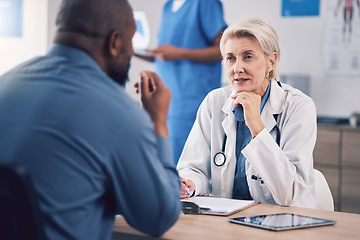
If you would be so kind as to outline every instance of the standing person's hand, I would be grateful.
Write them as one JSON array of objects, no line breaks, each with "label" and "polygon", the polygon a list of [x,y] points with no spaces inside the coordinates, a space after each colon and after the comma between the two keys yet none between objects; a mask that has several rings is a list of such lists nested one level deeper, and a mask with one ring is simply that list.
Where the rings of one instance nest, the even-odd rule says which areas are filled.
[{"label": "standing person's hand", "polygon": [[177,60],[182,59],[182,55],[183,49],[179,48],[176,47],[169,44],[165,44],[151,50],[148,50],[147,53],[148,53],[156,58],[160,59],[164,61]]},{"label": "standing person's hand", "polygon": [[155,126],[156,133],[160,136],[168,137],[167,117],[171,98],[171,91],[165,85],[161,80],[156,73],[147,71],[141,71],[140,74],[140,83],[135,83],[136,92],[141,94],[141,101],[145,110],[149,113],[152,120]]}]

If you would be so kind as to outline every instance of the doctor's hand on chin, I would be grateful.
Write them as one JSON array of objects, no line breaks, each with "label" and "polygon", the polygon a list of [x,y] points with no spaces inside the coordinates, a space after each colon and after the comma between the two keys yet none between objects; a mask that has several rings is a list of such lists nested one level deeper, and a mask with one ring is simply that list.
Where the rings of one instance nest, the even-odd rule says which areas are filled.
[{"label": "doctor's hand on chin", "polygon": [[194,183],[189,179],[181,178],[181,199],[187,199],[193,196],[195,192],[195,187],[196,187]]},{"label": "doctor's hand on chin", "polygon": [[261,96],[256,93],[252,92],[239,92],[241,93],[237,93],[234,95],[230,97],[234,99],[233,108],[236,108],[239,104],[242,105],[244,113],[244,118],[245,122],[249,129],[251,133],[253,138],[262,131],[265,127],[260,116],[260,112]]}]

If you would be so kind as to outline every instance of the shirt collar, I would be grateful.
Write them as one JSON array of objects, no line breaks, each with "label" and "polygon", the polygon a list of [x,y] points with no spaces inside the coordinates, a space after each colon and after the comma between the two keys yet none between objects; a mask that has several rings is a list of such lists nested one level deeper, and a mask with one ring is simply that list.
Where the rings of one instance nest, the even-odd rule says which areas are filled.
[{"label": "shirt collar", "polygon": [[261,100],[260,111],[261,112],[263,108],[269,97],[270,93],[271,86],[271,82],[269,82],[267,89],[264,95]]},{"label": "shirt collar", "polygon": [[75,62],[81,63],[85,63],[90,66],[101,71],[103,71],[102,70],[98,63],[88,54],[84,51],[78,48],[72,47],[67,45],[55,43],[48,52],[47,55],[52,56],[58,56],[70,59]]},{"label": "shirt collar", "polygon": [[[283,88],[279,86],[276,80],[271,80],[269,85],[271,85],[271,90],[269,86],[266,92],[269,91],[267,98],[269,98],[267,102],[264,98],[264,110],[266,109],[268,113],[273,114],[279,114],[283,111],[284,107],[285,97],[285,93]],[[228,115],[232,113],[232,106],[234,101],[235,100],[230,97],[235,94],[236,94],[235,90],[232,89],[230,85],[224,88],[226,89],[230,89],[226,91],[229,93],[228,97],[226,101],[222,107],[222,111],[226,114]]]}]

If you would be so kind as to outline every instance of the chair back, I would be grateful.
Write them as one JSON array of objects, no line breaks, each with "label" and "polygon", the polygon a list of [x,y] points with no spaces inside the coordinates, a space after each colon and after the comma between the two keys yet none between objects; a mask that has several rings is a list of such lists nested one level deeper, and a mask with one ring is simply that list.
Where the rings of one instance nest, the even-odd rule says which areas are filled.
[{"label": "chair back", "polygon": [[319,170],[315,169],[314,168],[315,180],[315,187],[316,197],[318,204],[317,210],[318,209],[323,210],[334,211],[334,204],[332,195],[330,189],[326,180],[324,176]]},{"label": "chair back", "polygon": [[18,164],[0,164],[0,238],[3,239],[16,240],[29,239],[44,240],[46,239],[42,216],[38,205],[37,194],[33,186],[30,176],[24,167]]}]

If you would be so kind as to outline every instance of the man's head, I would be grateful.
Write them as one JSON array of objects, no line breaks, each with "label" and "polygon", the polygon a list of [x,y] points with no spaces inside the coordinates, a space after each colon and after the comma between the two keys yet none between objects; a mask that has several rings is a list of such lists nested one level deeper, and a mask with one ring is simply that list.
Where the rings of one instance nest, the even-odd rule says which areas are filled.
[{"label": "man's head", "polygon": [[121,85],[125,85],[127,78],[131,58],[133,54],[132,39],[135,29],[135,25],[131,8],[127,0],[63,0],[56,20],[56,24],[58,28],[56,42],[71,45],[82,49],[91,55],[108,75]]}]

